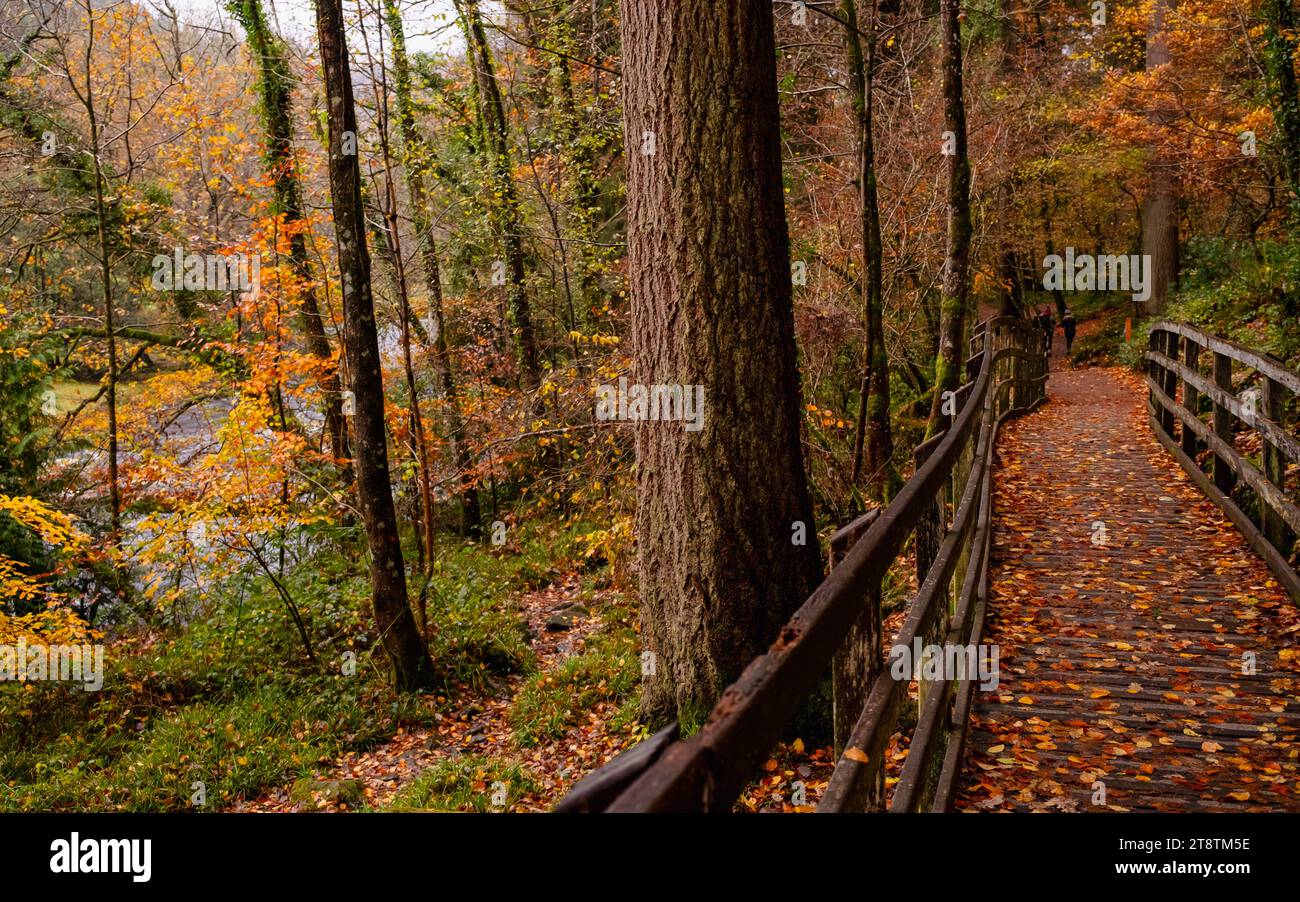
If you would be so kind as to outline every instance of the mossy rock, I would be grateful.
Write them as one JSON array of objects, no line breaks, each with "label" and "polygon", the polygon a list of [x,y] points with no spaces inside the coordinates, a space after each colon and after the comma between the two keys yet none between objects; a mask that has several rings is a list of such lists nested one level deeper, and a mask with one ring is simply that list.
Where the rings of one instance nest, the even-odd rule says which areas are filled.
[{"label": "mossy rock", "polygon": [[321,802],[355,809],[366,805],[366,800],[363,782],[354,779],[340,780],[322,780],[310,777],[304,777],[295,782],[290,791],[291,800],[300,804],[317,804]]}]

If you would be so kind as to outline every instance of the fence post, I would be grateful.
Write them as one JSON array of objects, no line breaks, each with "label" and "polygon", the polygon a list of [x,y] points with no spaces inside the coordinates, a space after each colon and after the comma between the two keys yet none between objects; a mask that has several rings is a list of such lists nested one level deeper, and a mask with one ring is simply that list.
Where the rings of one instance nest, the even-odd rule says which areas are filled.
[{"label": "fence post", "polygon": [[[1199,416],[1199,407],[1200,401],[1198,389],[1185,378],[1182,381],[1183,407],[1194,416]],[[1198,371],[1200,350],[1200,345],[1184,335],[1183,363],[1190,370],[1194,372]],[[1199,449],[1197,434],[1184,423],[1181,428],[1182,439],[1181,448],[1188,457],[1194,460]]]},{"label": "fence post", "polygon": [[[938,496],[927,505],[919,518],[915,533],[915,554],[916,576],[918,586],[924,583],[925,576],[932,565],[941,542],[941,524],[942,516],[939,498],[946,489],[940,488]],[[914,472],[919,471],[929,457],[932,446],[922,445],[913,451]]]},{"label": "fence post", "polygon": [[[1159,364],[1154,358],[1147,358],[1147,374],[1153,387],[1149,388],[1149,402],[1152,416],[1159,418],[1160,406],[1156,398],[1154,386],[1159,383]],[[1152,328],[1148,336],[1148,351],[1153,352],[1162,349],[1161,329]]]},{"label": "fence post", "polygon": [[[914,533],[916,576],[918,589],[925,584],[926,577],[933,566],[944,537],[946,526],[945,498],[950,480],[946,480],[937,495],[924,506]],[[870,792],[869,807],[864,810],[883,810],[885,798],[883,779],[885,770],[882,766],[877,773],[872,775],[873,783]],[[935,445],[919,446],[914,453],[914,462],[916,470],[920,469],[928,459]],[[918,687],[918,713],[925,688],[923,680]]]},{"label": "fence post", "polygon": [[[1213,406],[1213,429],[1218,438],[1231,445],[1233,441],[1233,413],[1216,399]],[[1216,351],[1213,360],[1213,378],[1216,386],[1224,392],[1234,395],[1232,379],[1232,358]],[[1215,486],[1226,495],[1230,495],[1236,483],[1236,475],[1232,470],[1229,461],[1215,453],[1213,460],[1213,474]]]},{"label": "fence post", "polygon": [[[1261,401],[1262,415],[1285,431],[1285,415],[1284,386],[1270,378],[1265,378]],[[1270,543],[1285,555],[1289,554],[1288,528],[1282,516],[1260,497],[1263,531]],[[1262,453],[1263,471],[1267,479],[1285,495],[1286,491],[1285,479],[1286,461],[1279,447],[1265,438]]]},{"label": "fence post", "polygon": [[[1177,374],[1172,368],[1162,365],[1162,388],[1165,394],[1172,400],[1176,400],[1177,390]],[[1166,357],[1172,360],[1177,360],[1179,355],[1179,334],[1168,330],[1165,334],[1164,346],[1162,350]],[[1174,411],[1161,407],[1161,423],[1164,431],[1171,439],[1175,439],[1175,425],[1177,418]]]}]

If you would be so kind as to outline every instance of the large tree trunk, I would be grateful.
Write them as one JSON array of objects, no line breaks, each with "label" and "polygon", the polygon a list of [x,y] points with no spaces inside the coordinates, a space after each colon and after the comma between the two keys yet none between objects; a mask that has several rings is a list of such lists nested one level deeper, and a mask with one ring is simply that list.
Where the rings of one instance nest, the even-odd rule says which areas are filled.
[{"label": "large tree trunk", "polygon": [[296,279],[302,329],[310,351],[319,363],[318,387],[324,398],[325,430],[333,458],[344,462],[350,455],[346,423],[341,411],[341,384],[314,286],[306,245],[304,208],[293,148],[292,77],[287,51],[282,41],[270,31],[260,0],[236,0],[230,5],[245,31],[250,52],[258,69],[259,110],[266,133],[264,165],[273,183],[274,212],[282,216],[289,235],[289,262]]},{"label": "large tree trunk", "polygon": [[462,530],[467,536],[478,533],[481,517],[478,496],[472,472],[472,461],[465,438],[465,427],[447,338],[437,245],[434,239],[429,195],[423,173],[430,164],[425,143],[417,127],[412,96],[409,59],[406,51],[403,22],[395,0],[385,0],[385,10],[391,36],[394,74],[394,91],[405,178],[412,209],[412,219],[419,244],[425,279],[431,327],[428,337],[435,376],[443,402],[446,438],[453,463],[459,475],[461,498]]},{"label": "large tree trunk", "polygon": [[948,156],[948,203],[947,244],[943,275],[940,328],[935,383],[927,432],[929,437],[946,428],[947,420],[944,414],[944,393],[954,391],[961,384],[965,323],[969,291],[969,262],[972,231],[969,197],[971,177],[968,154],[963,90],[959,0],[941,0],[942,53],[945,130],[951,133],[951,152]]},{"label": "large tree trunk", "polygon": [[455,0],[466,41],[470,62],[475,74],[475,93],[480,127],[496,197],[487,201],[494,227],[505,257],[507,310],[512,321],[516,353],[527,388],[534,389],[540,384],[540,366],[526,285],[522,240],[523,220],[517,189],[514,182],[505,114],[494,65],[476,0]]},{"label": "large tree trunk", "polygon": [[[1170,292],[1178,283],[1179,261],[1178,181],[1175,162],[1169,159],[1161,146],[1163,129],[1173,118],[1173,104],[1163,93],[1172,89],[1168,80],[1163,80],[1159,86],[1148,118],[1157,129],[1157,135],[1148,160],[1148,189],[1143,208],[1143,253],[1150,256],[1150,295],[1146,302],[1147,313],[1157,315],[1166,309]],[[1165,32],[1167,16],[1174,6],[1174,0],[1155,0],[1146,48],[1146,68],[1149,72],[1171,61]]]},{"label": "large tree trunk", "polygon": [[781,626],[820,580],[820,561],[800,442],[800,388],[797,368],[787,226],[783,207],[772,7],[768,0],[727,0],[706,4],[628,0],[622,6],[629,214],[629,272],[635,381],[704,386],[707,408],[702,431],[685,431],[682,423],[642,422],[636,428],[638,498],[637,530],[644,642],[656,663],[643,692],[643,715],[654,724],[676,716],[687,731],[700,725],[723,689],[775,639]]},{"label": "large tree trunk", "polygon": [[345,343],[349,364],[349,383],[356,403],[354,424],[356,483],[371,556],[372,601],[382,643],[392,663],[397,688],[411,689],[432,685],[435,672],[409,606],[403,558],[389,474],[384,415],[384,396],[371,289],[371,263],[366,242],[359,163],[355,152],[357,128],[347,50],[344,37],[341,0],[316,0],[317,23],[328,108],[329,164],[333,214],[337,237]]}]

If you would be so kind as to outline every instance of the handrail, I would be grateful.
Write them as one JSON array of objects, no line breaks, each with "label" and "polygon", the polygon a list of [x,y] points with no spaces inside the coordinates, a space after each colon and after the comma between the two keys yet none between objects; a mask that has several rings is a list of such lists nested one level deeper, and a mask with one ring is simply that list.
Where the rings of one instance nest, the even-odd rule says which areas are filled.
[{"label": "handrail", "polygon": [[[1164,320],[1151,324],[1146,354],[1149,421],[1152,431],[1208,498],[1221,507],[1295,600],[1300,601],[1300,578],[1290,561],[1300,523],[1300,509],[1286,489],[1286,461],[1300,464],[1300,440],[1286,427],[1300,389],[1300,375],[1272,357],[1187,324]],[[1249,429],[1259,434],[1262,450],[1258,466],[1236,449],[1235,435]],[[1202,351],[1211,351],[1210,373],[1202,372]],[[1249,368],[1242,379],[1234,375],[1234,363]],[[1209,465],[1208,473],[1199,461],[1203,457]],[[1258,388],[1245,387],[1255,381]]]},{"label": "handrail", "polygon": [[[971,341],[976,350],[968,362],[969,381],[956,392],[957,413],[940,439],[928,441],[916,472],[889,505],[854,522],[837,534],[834,565],[824,581],[792,616],[767,652],[752,661],[718,701],[705,725],[695,735],[644,755],[644,770],[604,811],[727,811],[825,674],[847,654],[857,656],[868,677],[861,689],[836,687],[836,704],[859,712],[819,811],[877,809],[883,806],[883,754],[897,725],[909,679],[894,679],[882,653],[879,640],[880,584],[912,534],[940,540],[932,561],[925,542],[917,541],[918,592],[894,644],[910,646],[913,640],[977,642],[982,623],[988,560],[992,450],[998,427],[1007,417],[1033,409],[1044,400],[1047,369],[1038,331],[1022,320],[999,316],[979,324]],[[966,721],[952,716],[969,706],[971,681],[962,677],[921,681],[917,727],[891,811],[949,802],[958,769]],[[610,785],[602,776],[635,748],[577,784],[559,810],[600,810],[600,805],[587,803],[592,785]],[[871,639],[858,645],[864,624]]]}]

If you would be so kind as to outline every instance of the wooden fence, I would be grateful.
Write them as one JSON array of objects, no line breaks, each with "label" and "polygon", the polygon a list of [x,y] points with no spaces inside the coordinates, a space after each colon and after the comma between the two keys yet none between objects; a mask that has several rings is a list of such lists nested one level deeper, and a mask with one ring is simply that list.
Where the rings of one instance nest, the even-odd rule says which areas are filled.
[{"label": "wooden fence", "polygon": [[1047,364],[1037,326],[1002,316],[978,324],[972,339],[966,381],[952,398],[954,414],[947,429],[915,450],[916,472],[889,505],[843,528],[832,540],[832,568],[821,585],[792,616],[767,652],[750,663],[738,680],[726,690],[699,733],[680,741],[675,724],[608,763],[576,785],[555,810],[628,812],[727,811],[755,776],[790,722],[829,670],[833,674],[836,740],[839,759],[818,811],[880,810],[886,806],[884,757],[892,736],[908,727],[902,715],[909,702],[917,706],[906,758],[887,807],[892,811],[945,810],[951,802],[960,768],[974,681],[965,677],[919,680],[915,703],[908,694],[910,674],[896,680],[881,644],[881,582],[913,537],[918,588],[890,648],[936,645],[974,647],[980,643],[986,597],[990,542],[992,453],[998,429],[1007,417],[1031,410],[1045,399]]},{"label": "wooden fence", "polygon": [[1295,538],[1300,532],[1300,508],[1292,501],[1287,486],[1287,464],[1300,464],[1300,443],[1288,428],[1300,390],[1300,375],[1274,358],[1190,326],[1162,320],[1150,326],[1148,360],[1149,418],[1154,434],[1209,498],[1219,504],[1295,600],[1300,600],[1300,578],[1291,564]]}]

